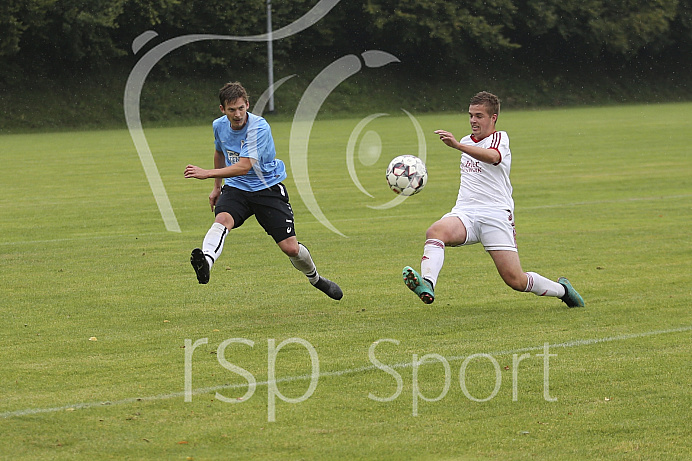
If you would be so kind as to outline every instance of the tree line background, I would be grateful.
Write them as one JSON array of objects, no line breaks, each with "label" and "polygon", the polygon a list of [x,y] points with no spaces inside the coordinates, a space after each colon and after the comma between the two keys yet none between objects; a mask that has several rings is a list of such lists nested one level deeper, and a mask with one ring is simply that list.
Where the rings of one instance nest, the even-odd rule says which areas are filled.
[{"label": "tree line background", "polygon": [[[644,87],[659,77],[683,87],[677,80],[686,78],[692,59],[692,0],[342,0],[326,17],[300,34],[273,42],[276,72],[292,71],[320,60],[377,48],[394,54],[405,64],[398,70],[417,81],[444,76],[460,82],[472,80],[477,73],[491,73],[493,79],[512,78],[530,80],[532,86],[553,86],[571,74],[577,80],[596,75],[608,76],[610,82],[643,78]],[[116,75],[119,83],[138,58],[132,52],[132,41],[145,30],[155,30],[160,41],[186,34],[256,35],[266,32],[266,0],[2,0],[0,14],[0,98],[18,89],[25,91],[46,82],[68,83],[73,77],[101,79],[101,85],[108,85],[108,76]],[[157,66],[155,76],[163,80],[194,75],[199,79],[215,78],[217,83],[232,71],[263,70],[267,63],[266,44],[210,41],[186,46],[167,57]],[[318,0],[272,0],[274,30],[292,23],[316,4]]]}]

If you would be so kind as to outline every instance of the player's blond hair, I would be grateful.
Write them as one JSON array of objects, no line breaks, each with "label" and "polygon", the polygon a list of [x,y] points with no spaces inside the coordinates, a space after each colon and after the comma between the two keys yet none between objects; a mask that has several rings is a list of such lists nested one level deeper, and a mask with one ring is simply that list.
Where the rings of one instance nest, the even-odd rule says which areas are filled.
[{"label": "player's blond hair", "polygon": [[500,108],[500,99],[495,95],[489,92],[485,91],[481,91],[472,97],[468,105],[483,105],[488,111],[489,115],[497,115],[499,118]]}]

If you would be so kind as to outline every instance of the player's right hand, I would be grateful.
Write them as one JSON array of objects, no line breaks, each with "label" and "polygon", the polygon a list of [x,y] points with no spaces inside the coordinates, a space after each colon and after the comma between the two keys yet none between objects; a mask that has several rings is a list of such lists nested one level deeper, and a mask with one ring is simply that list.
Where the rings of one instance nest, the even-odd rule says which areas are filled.
[{"label": "player's right hand", "polygon": [[194,165],[187,165],[184,172],[184,178],[207,179],[210,177],[210,171],[201,168]]},{"label": "player's right hand", "polygon": [[209,201],[211,208],[212,212],[213,211],[216,204],[221,193],[221,190],[215,187],[212,191],[209,196]]}]

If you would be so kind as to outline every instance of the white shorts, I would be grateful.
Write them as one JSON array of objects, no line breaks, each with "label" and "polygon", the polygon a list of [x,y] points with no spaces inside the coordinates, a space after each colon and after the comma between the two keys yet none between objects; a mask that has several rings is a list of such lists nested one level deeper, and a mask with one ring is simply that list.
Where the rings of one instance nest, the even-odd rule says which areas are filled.
[{"label": "white shorts", "polygon": [[[457,217],[465,226],[467,233],[466,241],[462,245],[469,245],[477,243],[482,243],[486,251],[502,250],[517,251],[516,232],[512,210],[481,208],[470,208],[462,209],[455,207],[452,211],[444,215],[443,218],[450,217]],[[459,245],[449,245],[452,246],[461,246]]]}]

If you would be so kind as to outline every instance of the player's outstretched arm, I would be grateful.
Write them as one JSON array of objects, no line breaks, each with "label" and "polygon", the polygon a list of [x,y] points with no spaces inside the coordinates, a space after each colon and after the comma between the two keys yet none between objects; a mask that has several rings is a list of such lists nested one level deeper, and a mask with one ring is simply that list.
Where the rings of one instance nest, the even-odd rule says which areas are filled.
[{"label": "player's outstretched arm", "polygon": [[471,156],[477,160],[487,163],[496,164],[501,161],[502,158],[498,150],[493,149],[487,149],[469,145],[462,144],[456,140],[452,133],[442,130],[436,130],[435,132],[446,145],[461,151]]},{"label": "player's outstretched arm", "polygon": [[184,172],[184,177],[187,178],[203,179],[216,178],[226,178],[245,175],[252,169],[253,164],[256,160],[244,157],[241,157],[235,164],[221,168],[217,168],[209,170],[193,165],[187,165]]},{"label": "player's outstretched arm", "polygon": [[433,132],[439,136],[440,140],[448,146],[456,149],[460,150],[460,144],[455,138],[453,134],[447,131],[443,130],[437,130]]}]

